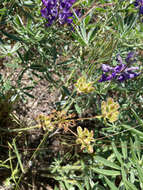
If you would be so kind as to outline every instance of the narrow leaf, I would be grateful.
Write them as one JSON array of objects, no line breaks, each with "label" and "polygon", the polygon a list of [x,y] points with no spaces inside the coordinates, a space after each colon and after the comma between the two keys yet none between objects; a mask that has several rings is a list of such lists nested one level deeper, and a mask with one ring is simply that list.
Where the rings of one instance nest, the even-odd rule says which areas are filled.
[{"label": "narrow leaf", "polygon": [[92,168],[94,167],[90,168],[95,172],[103,175],[112,176],[116,176],[120,175],[120,172],[119,171],[111,170],[107,170],[96,168]]},{"label": "narrow leaf", "polygon": [[107,183],[111,190],[118,190],[118,188],[113,184],[115,183],[112,183],[106,176],[105,179]]},{"label": "narrow leaf", "polygon": [[118,151],[114,143],[115,142],[112,142],[112,146],[115,154],[118,160],[121,164],[123,163],[122,156]]},{"label": "narrow leaf", "polygon": [[119,166],[116,164],[103,158],[99,156],[95,156],[94,159],[99,162],[105,165],[106,166],[119,170],[121,169],[120,166]]},{"label": "narrow leaf", "polygon": [[14,148],[18,161],[19,164],[22,172],[25,173],[21,160],[20,155],[16,146],[15,141],[16,140],[13,140],[13,144]]}]

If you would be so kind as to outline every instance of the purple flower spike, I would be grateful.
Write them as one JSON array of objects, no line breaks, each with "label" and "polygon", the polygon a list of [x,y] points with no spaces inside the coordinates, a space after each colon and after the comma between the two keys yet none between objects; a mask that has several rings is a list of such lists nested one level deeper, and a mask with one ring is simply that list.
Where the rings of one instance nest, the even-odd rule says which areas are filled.
[{"label": "purple flower spike", "polygon": [[[47,26],[49,26],[53,24],[53,22],[57,20],[60,24],[71,24],[73,22],[74,14],[70,11],[72,10],[70,10],[72,6],[76,1],[77,0],[42,0],[42,1],[44,8],[41,9],[41,13],[42,17],[46,18],[48,22]],[[76,12],[77,16],[80,16],[80,12],[76,10],[73,10]]]},{"label": "purple flower spike", "polygon": [[[134,54],[134,52],[130,52],[129,54],[128,52],[127,58],[125,60],[127,64],[126,66],[125,63],[124,65],[121,57],[118,53],[117,58],[118,59],[116,59],[119,64],[115,67],[112,67],[108,65],[104,64],[102,64],[102,69],[103,73],[100,80],[99,81],[99,82],[103,82],[108,81],[114,79],[120,82],[122,82],[128,79],[131,79],[135,77],[139,76],[140,73],[138,73],[134,72],[140,68],[138,67],[128,67],[131,65],[128,65],[130,63],[132,63],[136,61],[136,59],[134,59],[135,52]],[[108,73],[110,74],[107,74]]]}]

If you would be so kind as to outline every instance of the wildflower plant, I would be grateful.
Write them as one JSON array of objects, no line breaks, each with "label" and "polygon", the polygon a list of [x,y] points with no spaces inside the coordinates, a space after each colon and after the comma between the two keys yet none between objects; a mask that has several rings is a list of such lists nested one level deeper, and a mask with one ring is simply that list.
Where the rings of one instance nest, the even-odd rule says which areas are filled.
[{"label": "wildflower plant", "polygon": [[[0,137],[1,141],[0,146],[1,150],[0,161],[0,189],[10,188],[15,189],[41,188],[46,187],[52,189],[116,189],[133,190],[143,189],[143,173],[142,169],[143,157],[143,131],[142,127],[143,107],[143,77],[142,73],[143,51],[143,29],[142,22],[138,22],[138,18],[143,18],[143,0],[122,1],[124,0],[107,0],[98,1],[92,0],[28,0],[12,1],[2,0],[0,8],[0,23],[1,27],[0,34],[0,77],[4,77],[0,82]],[[30,127],[33,113],[41,113],[36,119],[38,125]],[[9,187],[1,187],[5,180],[16,185]],[[118,128],[113,123],[117,122]],[[48,114],[52,109],[56,110]],[[102,118],[99,122],[96,118]],[[11,82],[5,83],[6,79]],[[82,72],[88,74],[83,76]],[[11,117],[14,122],[12,126]],[[110,97],[115,97],[117,101]],[[77,151],[77,147],[82,151]]]}]

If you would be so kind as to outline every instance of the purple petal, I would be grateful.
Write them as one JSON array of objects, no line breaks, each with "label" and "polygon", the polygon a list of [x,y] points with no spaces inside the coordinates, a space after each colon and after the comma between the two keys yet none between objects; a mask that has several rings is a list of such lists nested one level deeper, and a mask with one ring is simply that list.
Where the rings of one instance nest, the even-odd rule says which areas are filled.
[{"label": "purple petal", "polygon": [[47,18],[47,8],[43,8],[45,9],[41,9],[41,13],[42,17]]},{"label": "purple petal", "polygon": [[119,62],[117,63],[123,64],[123,62],[121,57],[118,53],[117,56],[116,60]]},{"label": "purple petal", "polygon": [[143,14],[143,4],[141,7],[140,5],[139,12],[141,14]]},{"label": "purple petal", "polygon": [[128,79],[128,76],[124,74],[121,74],[121,75],[117,77],[117,79],[119,82],[123,82],[124,80]]},{"label": "purple petal", "polygon": [[114,72],[118,73],[122,71],[125,67],[125,65],[123,64],[119,64],[121,65],[117,65],[114,69]]},{"label": "purple petal", "polygon": [[125,69],[126,72],[135,71],[133,70],[138,70],[140,68],[138,67],[132,67]]},{"label": "purple petal", "polygon": [[128,52],[126,59],[125,58],[126,63],[132,63],[136,61],[136,59],[134,59],[135,53],[134,52],[130,52],[129,54]]},{"label": "purple petal", "polygon": [[102,74],[101,79],[97,82],[103,82],[107,81],[107,76],[104,74]]},{"label": "purple petal", "polygon": [[139,76],[139,73],[129,73],[129,79],[131,79],[135,77]]},{"label": "purple petal", "polygon": [[114,69],[114,68],[108,65],[104,64],[102,64],[102,71],[105,72],[113,71]]},{"label": "purple petal", "polygon": [[43,5],[46,7],[48,5],[49,1],[45,0],[42,0]]},{"label": "purple petal", "polygon": [[102,74],[102,76],[100,80],[97,82],[103,82],[111,80],[114,78],[115,78],[116,74],[117,73],[113,73],[108,76],[106,74]]},{"label": "purple petal", "polygon": [[143,4],[143,0],[136,0],[134,3],[135,6],[142,6]]}]

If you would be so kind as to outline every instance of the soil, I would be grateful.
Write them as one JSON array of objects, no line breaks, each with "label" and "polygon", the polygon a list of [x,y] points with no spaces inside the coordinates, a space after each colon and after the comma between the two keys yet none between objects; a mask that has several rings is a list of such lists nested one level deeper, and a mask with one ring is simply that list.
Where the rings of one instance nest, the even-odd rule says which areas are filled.
[{"label": "soil", "polygon": [[[16,136],[16,145],[18,150],[21,155],[22,162],[26,169],[26,173],[22,175],[22,178],[20,186],[21,190],[52,190],[55,184],[55,180],[43,177],[41,177],[41,174],[37,172],[37,168],[41,168],[40,164],[45,165],[46,163],[46,168],[50,164],[49,162],[53,160],[59,150],[60,146],[59,139],[55,136],[47,141],[44,145],[44,149],[38,152],[38,156],[31,162],[31,166],[28,166],[30,158],[42,140],[46,132],[40,128],[36,128],[34,129],[25,131],[21,133],[13,133],[1,132],[1,143],[0,147],[1,151],[0,160],[5,160],[9,157],[8,152],[9,147],[8,142],[12,145],[12,141]],[[14,115],[17,119],[18,123],[16,123],[11,120],[4,125],[0,126],[0,128],[10,129],[17,128],[24,128],[33,126],[38,124],[35,119],[38,115],[49,115],[55,107],[55,102],[59,100],[59,90],[55,90],[54,88],[49,88],[49,82],[46,80],[41,80],[37,77],[33,78],[34,82],[35,87],[27,92],[35,98],[29,97],[25,95],[23,101],[21,97],[16,102],[13,107],[13,111],[11,111],[12,115],[12,120]],[[4,184],[5,180],[11,176],[11,170],[4,167],[0,167],[0,190],[11,190],[13,186],[5,186]],[[33,81],[29,80],[30,74],[31,73],[27,72],[23,76],[22,83],[22,87],[30,86],[33,82]],[[1,73],[6,79],[11,72],[12,72],[10,68],[4,67],[1,69]],[[15,70],[15,74],[12,75],[15,76],[11,79],[11,83],[16,86],[16,81],[18,77],[19,70]],[[16,167],[17,159],[12,161],[14,167]],[[13,183],[10,184],[14,184],[13,180],[9,180]],[[31,187],[27,184],[32,184],[32,187]]]}]

